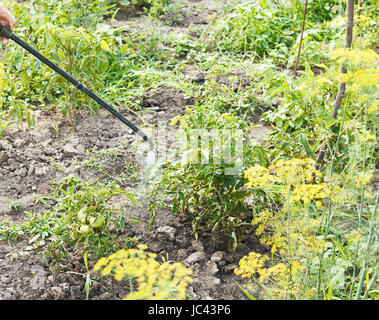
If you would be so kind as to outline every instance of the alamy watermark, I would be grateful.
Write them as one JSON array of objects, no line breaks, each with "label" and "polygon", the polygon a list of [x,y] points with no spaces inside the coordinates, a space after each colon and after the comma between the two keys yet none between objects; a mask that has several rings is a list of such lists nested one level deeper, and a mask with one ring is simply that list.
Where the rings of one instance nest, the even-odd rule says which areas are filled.
[{"label": "alamy watermark", "polygon": [[[170,163],[180,161],[182,165],[193,164],[200,164],[204,165],[211,164],[223,166],[225,175],[237,175],[243,163],[243,153],[244,135],[242,130],[238,129],[175,129],[171,127],[163,126],[157,129],[145,129],[144,132],[153,140],[155,161]],[[133,147],[137,158],[146,166],[150,165],[149,157],[150,145],[138,139],[133,142]]]}]

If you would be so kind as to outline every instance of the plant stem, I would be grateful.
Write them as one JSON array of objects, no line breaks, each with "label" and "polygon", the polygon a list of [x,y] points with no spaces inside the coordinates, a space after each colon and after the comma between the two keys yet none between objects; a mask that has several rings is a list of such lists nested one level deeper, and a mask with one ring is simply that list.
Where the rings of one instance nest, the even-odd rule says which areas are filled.
[{"label": "plant stem", "polygon": [[[354,287],[354,282],[356,275],[356,264],[358,256],[360,241],[358,240],[355,251],[354,256],[353,268],[352,283],[349,295],[349,300],[353,299],[352,298],[353,291]],[[360,207],[358,213],[358,225],[357,229],[359,230],[361,226],[362,218],[364,197],[365,189],[363,184],[361,188],[361,192]],[[364,141],[363,160],[363,174],[365,173],[366,165],[367,142],[368,141]],[[365,134],[367,130],[367,106],[366,104],[365,113],[365,121],[364,126],[365,130]],[[357,296],[359,292],[359,290],[362,288],[358,287],[358,289]],[[364,272],[365,265],[364,264],[362,272]]]},{"label": "plant stem", "polygon": [[294,70],[294,74],[296,77],[297,73],[297,70],[300,57],[301,50],[303,39],[303,37],[305,25],[307,10],[307,8],[308,0],[305,1],[303,16],[302,27],[301,33],[299,46],[297,58]]},{"label": "plant stem", "polygon": [[129,280],[130,293],[133,293],[133,280],[131,277]]},{"label": "plant stem", "polygon": [[[345,43],[345,47],[346,49],[351,48],[352,41],[353,35],[354,11],[354,0],[347,0],[347,7],[346,11],[347,15],[346,28]],[[332,117],[335,119],[337,116],[338,110],[340,107],[343,99],[345,95],[346,86],[346,82],[345,82],[341,79],[340,81],[338,93],[336,99],[334,103],[334,108],[332,113]],[[341,64],[340,71],[343,75],[347,73],[347,71],[344,65],[344,61],[342,61]]]},{"label": "plant stem", "polygon": [[359,19],[363,5],[363,0],[360,0],[359,2],[359,6],[357,14],[357,26],[359,26]]},{"label": "plant stem", "polygon": [[[346,12],[347,16],[346,28],[345,39],[345,49],[351,48],[353,34],[354,12],[354,0],[346,0],[347,4]],[[334,107],[332,113],[332,119],[336,119],[337,115],[343,99],[345,95],[346,87],[346,83],[341,78],[339,85],[337,96],[334,103]],[[317,159],[317,168],[319,167],[325,156],[327,151],[327,142],[321,148],[320,154]],[[348,73],[344,65],[344,62],[341,62],[340,73],[344,74]]]}]

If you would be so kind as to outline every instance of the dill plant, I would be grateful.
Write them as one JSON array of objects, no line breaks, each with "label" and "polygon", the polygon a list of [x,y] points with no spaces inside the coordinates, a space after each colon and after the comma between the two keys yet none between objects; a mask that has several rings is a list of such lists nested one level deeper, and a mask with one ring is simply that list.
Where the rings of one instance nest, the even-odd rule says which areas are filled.
[{"label": "dill plant", "polygon": [[[360,258],[364,261],[364,269],[360,271],[361,277],[363,273],[368,278],[365,288],[368,289],[369,280],[375,282],[376,272],[374,261],[364,254],[368,239],[373,245],[372,249],[376,252],[377,246],[374,242],[377,236],[371,227],[377,223],[372,212],[371,215],[370,229],[367,234],[361,233],[366,240],[362,242],[362,248],[358,250],[356,229],[351,229],[350,233],[341,233],[337,231],[340,227],[338,219],[332,217],[340,214],[342,206],[350,204],[354,205],[354,199],[350,199],[346,190],[336,185],[333,181],[326,183],[319,179],[323,176],[315,167],[315,160],[292,159],[286,161],[280,160],[267,168],[257,166],[246,171],[246,176],[248,180],[247,187],[253,190],[263,189],[265,194],[273,198],[273,194],[281,194],[276,200],[280,199],[276,211],[266,209],[258,213],[251,222],[256,228],[256,234],[262,243],[271,246],[271,257],[253,252],[241,259],[240,264],[235,273],[248,280],[245,289],[251,294],[261,292],[264,297],[271,299],[331,299],[338,296],[346,298],[348,290],[358,282],[354,278],[351,284],[347,272],[358,267]],[[363,227],[362,223],[358,223],[358,229]],[[368,182],[361,181],[362,187]],[[377,209],[377,202],[373,211]],[[362,210],[361,204],[357,207]]]},{"label": "dill plant", "polygon": [[[181,300],[186,298],[186,290],[189,284],[192,280],[191,276],[193,273],[191,269],[185,268],[183,264],[166,262],[160,264],[156,259],[157,255],[153,253],[144,251],[149,248],[143,244],[138,244],[137,248],[125,249],[120,250],[113,254],[99,259],[94,267],[93,271],[99,271],[101,276],[112,276],[116,281],[129,280],[130,286],[130,292],[123,300]],[[137,290],[133,290],[133,278],[138,285]]]},{"label": "dill plant", "polygon": [[[234,271],[248,281],[242,289],[250,296],[261,293],[265,299],[378,299],[377,274],[378,233],[375,229],[378,223],[378,194],[373,185],[377,162],[377,112],[378,90],[377,71],[378,55],[372,50],[367,50],[366,45],[358,38],[354,49],[337,49],[330,53],[331,61],[344,62],[347,70],[341,75],[337,70],[337,64],[331,62],[323,76],[314,76],[309,67],[295,82],[291,80],[282,87],[287,90],[280,110],[268,112],[266,116],[274,121],[276,128],[271,138],[289,137],[285,144],[291,148],[280,148],[279,144],[272,154],[273,159],[279,155],[284,158],[266,167],[256,166],[247,170],[245,174],[249,181],[246,186],[253,189],[253,195],[262,187],[266,195],[276,203],[276,211],[269,207],[258,212],[252,221],[261,242],[270,246],[272,257],[253,252],[240,260],[240,266]],[[331,102],[336,94],[337,79],[346,83],[346,95],[338,116],[331,121],[332,107],[321,108],[317,103],[307,110],[314,110],[313,115],[303,109],[308,103],[303,98],[315,97],[319,94],[328,94]],[[310,185],[306,173],[292,173],[291,178],[298,181],[298,186],[278,183],[278,165],[288,165],[291,161],[300,164],[305,160],[312,164],[312,181]],[[292,159],[296,155],[314,155],[317,147],[324,139],[328,141],[329,161],[318,170],[313,159]],[[289,112],[291,119],[283,121],[281,111]],[[293,140],[306,134],[307,140]],[[325,101],[326,95],[318,101]],[[303,114],[295,113],[300,109]],[[300,128],[308,131],[299,132]]]}]

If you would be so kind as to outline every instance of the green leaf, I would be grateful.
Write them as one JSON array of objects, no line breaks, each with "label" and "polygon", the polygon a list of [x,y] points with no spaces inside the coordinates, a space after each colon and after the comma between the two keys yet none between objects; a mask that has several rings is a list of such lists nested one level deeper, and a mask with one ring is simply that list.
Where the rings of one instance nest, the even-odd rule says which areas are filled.
[{"label": "green leaf", "polygon": [[308,158],[312,158],[315,159],[316,157],[307,140],[302,133],[301,135],[300,133],[300,139],[303,146],[306,152]]},{"label": "green leaf", "polygon": [[332,288],[332,284],[330,283],[328,287],[328,295],[327,300],[331,300],[332,298],[332,292],[333,292]]},{"label": "green leaf", "polygon": [[127,195],[129,199],[135,206],[140,207],[142,206],[139,202],[132,194],[128,193],[128,195]]},{"label": "green leaf", "polygon": [[87,269],[87,272],[89,272],[88,264],[87,257],[87,253],[84,253],[84,256],[83,256],[86,269]]},{"label": "green leaf", "polygon": [[30,77],[28,75],[26,70],[24,71],[23,71],[22,75],[21,73],[20,81],[23,85],[25,87],[29,86],[30,81]]},{"label": "green leaf", "polygon": [[236,283],[238,286],[250,300],[256,300],[250,293],[237,282]]},{"label": "green leaf", "polygon": [[125,231],[125,218],[123,215],[120,220],[120,229],[122,233]]},{"label": "green leaf", "polygon": [[58,55],[56,53],[52,52],[51,51],[50,55],[54,60],[60,63],[62,62]]},{"label": "green leaf", "polygon": [[333,242],[343,256],[346,261],[348,261],[348,260],[341,246],[338,241],[334,239],[335,238],[331,236],[327,237]]},{"label": "green leaf", "polygon": [[86,278],[85,286],[86,292],[86,300],[90,299],[89,298],[90,289],[91,283],[90,273],[88,271]]}]

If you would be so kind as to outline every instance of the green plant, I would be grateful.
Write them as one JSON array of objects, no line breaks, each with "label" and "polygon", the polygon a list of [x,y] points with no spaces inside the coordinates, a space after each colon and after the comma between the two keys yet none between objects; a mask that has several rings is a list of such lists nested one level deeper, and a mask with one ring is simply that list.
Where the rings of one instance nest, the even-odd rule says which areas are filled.
[{"label": "green plant", "polygon": [[26,1],[22,4],[11,4],[12,9],[16,11],[15,14],[20,10],[26,9],[31,14],[35,17],[28,17],[26,23],[24,21],[23,25],[27,27],[32,27],[33,29],[37,29],[45,23],[50,22],[58,25],[62,27],[72,26],[95,30],[98,24],[102,22],[104,16],[113,14],[115,10],[115,4],[112,4],[112,0],[97,0],[93,1],[85,0],[65,0],[61,1],[57,0],[49,0],[45,1],[37,0],[32,1]]},{"label": "green plant", "polygon": [[[261,189],[267,197],[276,203],[275,208],[266,201],[266,209],[256,213],[251,223],[256,227],[256,234],[262,243],[271,246],[271,256],[252,252],[241,259],[239,267],[235,270],[236,274],[248,279],[248,284],[242,288],[251,296],[261,290],[264,297],[271,299],[320,299],[345,298],[354,292],[357,298],[364,298],[370,295],[375,296],[376,292],[373,284],[376,280],[377,268],[375,259],[367,255],[369,245],[374,256],[378,249],[377,234],[372,227],[378,223],[374,213],[377,209],[379,198],[368,191],[367,185],[371,178],[358,180],[358,189],[366,190],[366,201],[371,204],[370,209],[363,209],[361,202],[350,195],[358,193],[345,176],[335,176],[327,182],[322,182],[322,174],[315,167],[315,161],[310,159],[292,159],[288,160],[280,160],[268,167],[256,166],[246,171],[247,187],[252,190],[252,198],[257,195],[257,189]],[[361,212],[358,217],[348,212],[350,206]],[[367,219],[368,224],[364,224],[361,219],[364,215]],[[346,222],[351,221],[347,231]]]},{"label": "green plant", "polygon": [[213,47],[232,52],[250,54],[260,57],[270,54],[270,50],[278,50],[281,56],[285,57],[286,52],[292,44],[300,29],[297,18],[289,16],[286,11],[282,10],[277,6],[273,4],[269,4],[264,1],[257,3],[246,1],[234,7],[233,14],[229,15],[226,19],[219,21],[215,28],[213,39]]},{"label": "green plant", "polygon": [[[303,1],[294,0],[288,1],[262,1],[245,1],[236,3],[228,13],[225,18],[218,19],[216,23],[211,29],[209,39],[211,48],[225,52],[248,55],[258,58],[270,58],[283,65],[289,57],[291,48],[295,47],[296,53],[299,45],[294,43],[300,36],[304,4]],[[312,30],[320,28],[321,25],[314,24],[330,20],[336,16],[338,0],[326,0],[324,1],[310,1],[307,12],[308,16],[306,29]],[[332,30],[325,24],[322,29],[330,33],[337,30]],[[313,41],[322,41],[321,37],[313,37]]]},{"label": "green plant", "polygon": [[[46,98],[50,103],[56,103],[64,114],[69,113],[73,117],[75,108],[80,107],[85,101],[90,109],[96,108],[95,103],[88,103],[88,99],[61,77],[39,61],[26,53],[21,48],[15,47],[13,51],[8,53],[5,60],[8,84],[3,93],[6,98],[3,108],[9,109],[11,114],[14,114],[19,122],[26,116],[31,119],[31,106],[45,103]],[[108,65],[108,53],[110,49],[106,41],[98,37],[90,36],[82,29],[77,29],[73,27],[62,28],[49,24],[45,24],[34,33],[39,37],[37,50],[47,57],[92,89],[100,88],[101,79],[98,75],[105,71]]]},{"label": "green plant", "polygon": [[[332,39],[339,37],[342,31],[342,27],[332,27],[327,24],[325,24],[314,26],[304,32],[302,51],[299,61],[299,66],[305,66],[307,63],[313,67],[319,67],[323,68],[323,65],[329,65],[330,59],[329,52],[333,43]],[[288,67],[292,67],[295,63],[297,53],[299,46],[299,38],[294,43],[291,49],[287,64]]]},{"label": "green plant", "polygon": [[151,224],[155,219],[156,211],[159,206],[169,206],[173,213],[182,212],[188,214],[192,222],[194,232],[196,236],[199,231],[210,230],[214,233],[221,231],[231,236],[231,247],[235,249],[243,227],[246,223],[246,209],[243,201],[246,196],[246,191],[243,187],[244,179],[240,173],[246,165],[245,160],[250,158],[253,151],[250,144],[244,140],[242,129],[247,130],[246,124],[230,114],[210,110],[205,106],[196,106],[192,109],[188,109],[187,114],[173,120],[173,126],[179,120],[184,143],[178,154],[182,155],[181,160],[171,159],[163,173],[160,181],[155,186],[150,196]]},{"label": "green plant", "polygon": [[[313,22],[323,22],[332,20],[337,14],[344,11],[344,2],[337,0],[314,0],[309,2],[309,6],[308,10],[309,14],[308,19]],[[297,5],[298,10],[301,10],[302,4],[303,1],[294,1]]]},{"label": "green plant", "polygon": [[85,281],[84,287],[86,292],[86,300],[90,299],[89,298],[90,290],[92,284],[91,273],[88,266],[88,262],[87,253],[84,253],[83,258],[86,270],[86,273],[84,274],[72,271],[67,271],[67,273],[72,274],[80,275],[85,277],[86,280]]},{"label": "green plant", "polygon": [[[110,46],[111,44],[98,36],[89,35],[84,29],[72,27],[60,28],[51,24],[46,24],[36,31],[36,36],[41,35],[39,43],[40,48],[46,48],[40,52],[49,56],[60,66],[89,88],[93,90],[102,86],[100,75],[106,71],[109,65]],[[95,108],[93,103],[88,103],[88,98],[59,75],[49,70],[50,76],[49,84],[46,89],[59,97],[60,107],[63,114],[69,113],[70,118],[74,119],[75,111],[74,104],[78,107],[85,102],[89,108]],[[55,92],[53,91],[57,84],[59,89]],[[47,48],[55,48],[53,51]]]},{"label": "green plant", "polygon": [[[121,34],[120,30],[110,30],[100,24],[96,29],[92,29],[85,25],[77,27],[69,24],[63,17],[71,14],[63,9],[59,11],[62,21],[53,15],[53,5],[46,7],[38,2],[29,3],[11,3],[12,10],[19,16],[26,17],[22,24],[17,29],[17,35],[36,43],[36,49],[89,88],[100,95],[105,94],[111,103],[129,104],[136,108],[140,108],[138,100],[157,77],[161,65],[165,67],[170,66],[170,61],[157,46],[160,37],[147,35],[140,35],[130,32],[125,36]],[[3,101],[2,109],[9,110],[11,115],[17,119],[18,124],[26,119],[29,125],[33,125],[33,110],[47,104],[49,108],[57,107],[65,114],[69,114],[71,121],[75,125],[75,109],[87,106],[91,111],[95,111],[99,106],[46,66],[19,47],[10,45],[7,49],[4,59],[4,67],[7,80],[1,96]],[[35,15],[29,13],[34,11]]]},{"label": "green plant", "polygon": [[132,193],[122,190],[114,182],[107,185],[94,181],[85,183],[75,176],[68,176],[60,182],[50,197],[43,197],[39,199],[48,206],[48,201],[54,201],[54,206],[41,215],[29,214],[29,220],[18,225],[7,223],[2,225],[1,235],[3,238],[16,240],[26,234],[33,236],[31,243],[41,240],[40,246],[49,241],[46,252],[59,260],[62,256],[66,256],[66,246],[78,246],[84,253],[89,252],[93,256],[97,257],[113,251],[122,246],[130,245],[134,240],[123,235],[126,223],[129,219],[123,209],[118,209],[108,203],[111,198],[117,195],[125,196],[136,205],[140,205],[134,198]]},{"label": "green plant", "polygon": [[6,114],[5,112],[0,112],[0,138],[4,137],[3,136],[2,133],[13,123]]},{"label": "green plant", "polygon": [[121,8],[126,9],[129,11],[133,11],[139,8],[144,10],[143,11],[151,18],[156,18],[165,11],[165,9],[169,2],[169,0],[120,0],[122,1],[109,0],[110,3],[117,5]]},{"label": "green plant", "polygon": [[174,48],[176,57],[184,57],[191,52],[197,52],[202,50],[203,48],[201,44],[195,41],[194,40],[189,34],[183,34],[175,32],[176,33],[171,33],[170,32],[169,37],[166,38],[165,42],[167,42],[170,46]]}]

